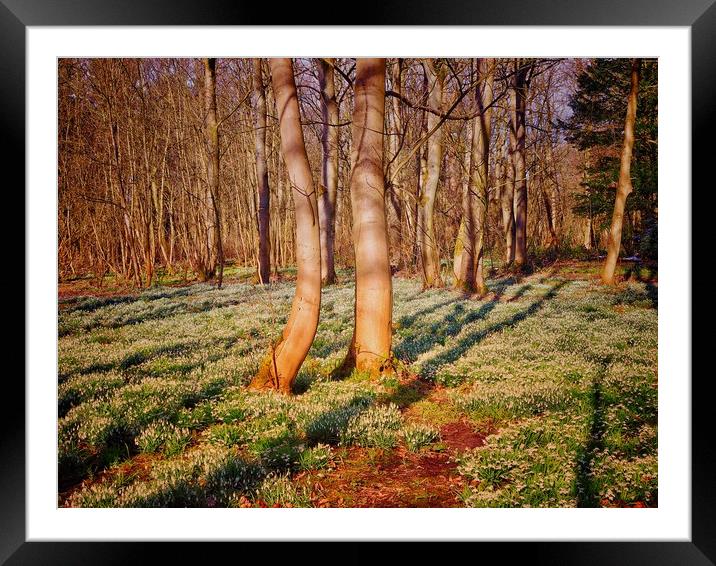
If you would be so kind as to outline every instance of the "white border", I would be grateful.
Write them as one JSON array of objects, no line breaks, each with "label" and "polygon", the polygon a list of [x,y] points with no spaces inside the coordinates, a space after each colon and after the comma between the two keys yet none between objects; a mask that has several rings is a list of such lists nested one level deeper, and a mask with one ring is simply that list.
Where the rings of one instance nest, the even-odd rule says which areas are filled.
[{"label": "white border", "polygon": [[[690,28],[524,27],[349,27],[345,28],[147,27],[28,27],[27,32],[27,279],[28,284],[26,412],[27,448],[27,540],[236,540],[241,539],[336,540],[690,540],[690,461],[690,280],[690,195],[691,191],[690,96]],[[374,509],[122,509],[116,510],[60,509],[56,508],[56,359],[57,347],[56,282],[56,58],[67,56],[328,56],[659,56],[660,303],[659,314],[659,509]]]}]

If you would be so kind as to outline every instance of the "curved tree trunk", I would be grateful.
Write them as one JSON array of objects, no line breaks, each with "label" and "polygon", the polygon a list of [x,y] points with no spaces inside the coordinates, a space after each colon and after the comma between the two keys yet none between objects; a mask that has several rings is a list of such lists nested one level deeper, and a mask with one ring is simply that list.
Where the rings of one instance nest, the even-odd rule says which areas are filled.
[{"label": "curved tree trunk", "polygon": [[488,292],[483,273],[483,248],[486,227],[488,199],[489,147],[491,128],[491,111],[493,79],[493,61],[481,59],[478,63],[479,73],[484,76],[484,81],[476,90],[477,104],[481,113],[473,121],[468,190],[463,196],[463,215],[464,229],[462,251],[462,257],[459,263],[455,287],[467,293],[476,293],[482,296]]},{"label": "curved tree trunk", "polygon": [[258,270],[258,278],[260,283],[266,285],[270,280],[270,251],[271,247],[270,232],[270,192],[267,161],[266,156],[266,102],[262,69],[262,59],[254,58],[253,65],[254,112],[255,148],[258,201],[258,235],[259,241]]},{"label": "curved tree trunk", "polygon": [[631,86],[628,100],[624,134],[624,142],[621,156],[619,177],[618,182],[611,226],[609,233],[607,257],[601,275],[602,280],[605,284],[613,285],[615,281],[614,276],[621,243],[622,226],[626,200],[632,189],[630,170],[634,138],[641,59],[632,59]]},{"label": "curved tree trunk", "polygon": [[339,109],[336,99],[334,78],[333,59],[319,59],[318,63],[319,79],[321,91],[322,129],[322,184],[318,201],[319,211],[321,246],[321,269],[323,286],[335,283],[336,277],[334,263],[335,219],[338,179],[338,135]]},{"label": "curved tree trunk", "polygon": [[392,311],[392,289],[384,196],[383,157],[383,141],[385,98],[385,59],[357,59],[355,86],[355,104],[353,116],[352,168],[350,182],[356,271],[355,320],[354,334],[345,360],[338,372],[345,375],[353,368],[376,375],[391,369]]},{"label": "curved tree trunk", "polygon": [[290,394],[292,384],[312,344],[318,325],[321,295],[320,242],[316,194],[304,142],[291,59],[270,59],[273,87],[280,127],[282,155],[285,161],[295,207],[296,229],[296,253],[298,273],[295,293],[289,318],[279,340],[273,344],[250,385],[251,389],[275,389]]},{"label": "curved tree trunk", "polygon": [[[435,235],[434,220],[434,211],[435,201],[443,155],[443,136],[442,129],[438,129],[429,139],[427,145],[427,175],[422,185],[418,208],[419,241],[422,267],[423,289],[443,286],[440,272],[440,258]],[[444,74],[441,69],[436,69],[435,59],[427,59],[424,65],[429,91],[429,104],[434,110],[442,111],[443,103],[443,88]],[[440,122],[440,117],[432,113],[428,113],[427,120],[427,130],[431,131]]]}]

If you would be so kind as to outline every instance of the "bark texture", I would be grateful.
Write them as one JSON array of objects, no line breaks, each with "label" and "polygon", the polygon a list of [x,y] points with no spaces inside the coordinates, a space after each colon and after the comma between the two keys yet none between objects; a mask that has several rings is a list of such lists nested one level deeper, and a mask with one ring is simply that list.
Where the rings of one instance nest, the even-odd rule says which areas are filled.
[{"label": "bark texture", "polygon": [[[514,242],[515,238],[514,206],[514,191],[515,187],[514,176],[514,165],[512,161],[511,152],[505,158],[505,181],[500,194],[501,206],[502,224],[505,243],[505,249],[504,262],[506,266],[511,265],[514,260],[515,252]],[[510,129],[509,141],[511,149],[512,147],[512,136]]]},{"label": "bark texture", "polygon": [[273,344],[250,385],[251,389],[274,389],[290,394],[292,384],[312,344],[318,325],[321,295],[320,240],[316,193],[302,133],[297,95],[291,59],[270,59],[273,87],[280,127],[282,153],[286,166],[295,208],[296,228],[296,254],[298,271],[295,294],[287,323],[279,340]]},{"label": "bark texture", "polygon": [[602,281],[606,284],[611,285],[615,283],[615,271],[620,249],[623,219],[627,197],[632,191],[631,175],[630,175],[636,117],[640,73],[641,59],[632,59],[631,86],[628,99],[624,133],[624,142],[621,155],[619,176],[611,225],[608,236],[607,255],[601,274]]},{"label": "bark texture", "polygon": [[483,273],[483,250],[485,237],[488,202],[489,152],[491,129],[491,110],[493,82],[493,61],[481,59],[478,63],[478,70],[484,80],[476,89],[476,101],[480,113],[474,118],[472,130],[471,155],[468,167],[469,179],[466,192],[463,196],[463,220],[460,226],[461,257],[456,267],[456,288],[467,293],[475,293],[481,296],[488,292]]},{"label": "bark texture", "polygon": [[[405,253],[402,225],[404,190],[402,173],[393,174],[393,169],[400,159],[404,142],[404,127],[402,107],[398,97],[392,97],[390,120],[393,128],[388,138],[390,155],[385,177],[388,181],[386,185],[386,203],[388,207],[389,239],[389,244],[391,252],[391,263],[402,269],[409,263],[409,253]],[[397,59],[390,69],[390,77],[393,91],[402,95],[402,59]],[[406,211],[411,207],[407,204]]]},{"label": "bark texture", "polygon": [[258,195],[258,220],[257,218],[259,240],[258,261],[258,279],[261,284],[268,284],[270,279],[270,254],[271,248],[270,231],[270,192],[266,152],[266,101],[262,70],[263,62],[260,58],[253,59],[254,121],[257,189]]},{"label": "bark texture", "polygon": [[333,59],[320,59],[318,63],[318,70],[321,93],[322,129],[321,139],[322,149],[322,175],[320,195],[318,201],[320,225],[321,249],[321,269],[323,285],[333,284],[336,279],[334,263],[335,215],[338,181],[338,134],[339,110],[335,92]]},{"label": "bark texture", "polygon": [[[443,284],[440,272],[440,259],[435,232],[434,207],[443,155],[443,135],[441,127],[428,139],[425,176],[421,188],[418,204],[418,236],[424,289],[439,287]],[[427,59],[424,66],[429,92],[429,106],[440,113],[443,107],[444,71],[438,62],[433,59]],[[431,131],[439,123],[440,117],[432,112],[427,114],[427,130]]]},{"label": "bark texture", "polygon": [[516,58],[513,80],[510,114],[510,144],[512,152],[514,188],[514,267],[519,269],[525,264],[527,257],[527,222],[528,198],[526,172],[526,157],[525,152],[526,130],[526,103],[528,83],[529,65],[526,61]]},{"label": "bark texture", "polygon": [[214,276],[218,267],[218,287],[222,286],[223,272],[223,256],[221,226],[221,218],[219,196],[219,153],[216,96],[216,60],[212,58],[205,58],[204,62],[205,78],[204,98],[205,108],[205,133],[207,153],[207,189],[205,202],[207,235],[206,247],[206,260],[204,266],[204,278],[208,279]]},{"label": "bark texture", "polygon": [[349,351],[339,373],[345,374],[354,368],[375,375],[391,370],[392,311],[392,286],[390,269],[386,213],[384,200],[383,143],[385,100],[385,59],[357,59],[355,90],[355,104],[353,116],[352,169],[350,181],[356,273],[355,316],[354,332]]}]

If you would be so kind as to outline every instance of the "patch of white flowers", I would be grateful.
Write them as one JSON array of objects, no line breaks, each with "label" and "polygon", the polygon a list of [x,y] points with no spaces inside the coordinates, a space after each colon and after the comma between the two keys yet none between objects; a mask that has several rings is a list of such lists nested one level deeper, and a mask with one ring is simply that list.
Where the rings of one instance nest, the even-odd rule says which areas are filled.
[{"label": "patch of white flowers", "polygon": [[[265,290],[246,284],[228,285],[219,291],[207,283],[174,289],[155,289],[123,297],[64,300],[59,314],[58,433],[60,472],[86,475],[114,462],[103,457],[119,449],[148,452],[155,461],[146,473],[124,477],[114,467],[106,479],[77,489],[66,504],[78,506],[174,506],[233,505],[247,497],[271,505],[310,506],[309,496],[292,482],[290,472],[330,467],[336,444],[418,450],[440,440],[438,430],[426,424],[406,424],[398,406],[378,404],[385,392],[378,383],[356,379],[329,381],[328,374],[341,360],[351,338],[354,284],[334,285],[323,290],[321,319],[314,344],[296,382],[298,396],[246,392],[245,387],[288,316],[294,291],[292,283],[278,283]],[[562,281],[537,274],[517,282],[509,279],[488,282],[500,299],[474,300],[444,289],[422,292],[417,280],[394,279],[394,349],[409,371],[452,387],[447,398],[458,410],[477,421],[492,419],[499,430],[484,446],[461,455],[458,471],[472,482],[462,495],[467,506],[575,506],[588,490],[595,498],[611,502],[656,501],[657,314],[643,285],[637,283],[610,290],[587,281]]]},{"label": "patch of white flowers", "polygon": [[402,416],[397,406],[392,404],[371,407],[364,411],[351,416],[348,421],[347,425],[341,434],[341,444],[356,444],[362,446],[370,446],[384,448],[391,448],[397,443],[397,434],[402,425]]},{"label": "patch of white flowers", "polygon": [[155,421],[146,427],[135,439],[135,443],[142,452],[157,452],[161,447],[166,455],[171,455],[181,453],[191,440],[191,430],[184,428],[180,428],[166,421]]},{"label": "patch of white flowers", "polygon": [[464,504],[473,507],[573,507],[577,505],[576,491],[577,473],[576,462],[588,436],[588,423],[584,416],[573,411],[560,414],[551,414],[531,418],[506,427],[497,434],[489,436],[485,445],[464,453],[458,459],[458,469],[461,474],[477,482],[464,496]]},{"label": "patch of white flowers", "polygon": [[493,417],[509,418],[539,414],[549,410],[554,410],[567,407],[576,402],[570,389],[562,383],[517,382],[510,380],[506,382],[476,384],[471,390],[454,392],[450,395],[453,402],[457,407],[466,412],[475,414],[478,418]]},{"label": "patch of white flowers", "polygon": [[401,431],[401,437],[409,451],[416,452],[422,448],[440,440],[440,432],[434,427],[426,424],[418,423],[414,424],[406,425]]},{"label": "patch of white flowers", "polygon": [[310,498],[306,488],[297,488],[291,481],[290,477],[283,475],[268,475],[257,489],[256,497],[265,503],[269,507],[277,506],[286,507],[310,507]]}]

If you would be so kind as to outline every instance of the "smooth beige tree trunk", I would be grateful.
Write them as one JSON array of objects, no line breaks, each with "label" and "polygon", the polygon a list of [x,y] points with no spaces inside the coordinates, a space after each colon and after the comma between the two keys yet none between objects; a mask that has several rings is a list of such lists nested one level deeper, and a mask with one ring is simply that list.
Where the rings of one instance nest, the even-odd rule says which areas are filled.
[{"label": "smooth beige tree trunk", "polygon": [[624,133],[624,142],[621,155],[619,176],[611,225],[608,237],[607,255],[601,275],[602,281],[606,284],[611,285],[615,283],[615,270],[620,250],[623,219],[627,196],[633,191],[631,180],[630,170],[633,149],[640,73],[641,59],[632,59],[631,86],[628,99]]},{"label": "smooth beige tree trunk", "polygon": [[587,250],[592,250],[592,243],[594,239],[593,234],[592,221],[592,217],[587,217],[585,220],[584,234],[583,243],[583,247]]},{"label": "smooth beige tree trunk", "polygon": [[481,296],[488,292],[483,273],[483,247],[485,236],[488,202],[489,152],[491,129],[491,107],[493,96],[493,61],[482,59],[478,61],[478,71],[484,78],[484,82],[478,86],[476,93],[477,103],[481,113],[474,118],[472,131],[471,154],[469,165],[469,181],[466,192],[463,196],[462,251],[462,257],[458,264],[456,274],[456,288],[467,293],[475,293]]},{"label": "smooth beige tree trunk", "polygon": [[[465,276],[465,267],[463,261],[464,254],[463,253],[468,237],[464,212],[458,229],[458,232],[455,243],[453,255],[453,266],[454,284],[453,286],[457,291],[463,288],[461,281],[463,281]],[[469,205],[466,201],[466,196],[469,191],[469,187],[463,187],[463,194],[462,209],[465,211]]]},{"label": "smooth beige tree trunk", "polygon": [[[440,259],[435,232],[434,213],[435,201],[443,155],[443,133],[441,127],[429,139],[427,145],[427,174],[424,181],[421,185],[421,192],[418,204],[418,238],[421,259],[423,283],[423,289],[439,287],[443,284],[440,272]],[[434,59],[427,59],[424,64],[425,73],[427,78],[429,93],[429,104],[431,108],[441,112],[443,107],[444,71]],[[427,130],[431,132],[440,120],[440,116],[428,112],[427,121]]]},{"label": "smooth beige tree trunk", "polygon": [[[593,246],[594,238],[593,223],[591,201],[591,195],[590,200],[589,215],[585,218],[585,223],[583,243],[583,247],[587,250],[591,250]],[[585,187],[588,195],[589,188],[588,185],[588,172],[591,165],[590,150],[588,147],[585,151],[585,157],[584,168],[582,176],[582,183]]]},{"label": "smooth beige tree trunk", "polygon": [[337,373],[346,374],[354,368],[375,375],[391,371],[392,311],[392,285],[390,269],[387,223],[384,199],[383,155],[384,114],[385,110],[385,59],[358,59],[354,87],[355,102],[352,129],[353,138],[351,159],[352,167],[350,182],[356,273],[355,308],[355,324],[353,337],[345,361]]},{"label": "smooth beige tree trunk", "polygon": [[291,58],[270,59],[273,88],[280,128],[282,153],[286,166],[295,208],[296,228],[296,256],[298,273],[295,293],[289,317],[280,339],[273,344],[250,385],[251,389],[274,389],[290,394],[292,384],[310,348],[316,333],[319,318],[321,294],[321,262],[319,224],[316,193],[302,133],[297,94]]},{"label": "smooth beige tree trunk", "polygon": [[321,141],[322,147],[322,177],[320,194],[318,199],[321,243],[321,269],[323,286],[335,283],[336,279],[334,260],[335,222],[335,216],[338,181],[338,134],[339,110],[335,93],[334,70],[334,59],[319,59],[318,64],[318,70],[321,93],[322,129]]},{"label": "smooth beige tree trunk", "polygon": [[258,199],[258,235],[259,241],[258,270],[258,278],[260,283],[266,285],[270,280],[270,254],[271,244],[269,231],[270,227],[270,192],[267,161],[266,156],[266,101],[262,70],[263,64],[262,59],[256,57],[253,61],[254,117],[255,141],[256,171]]}]

